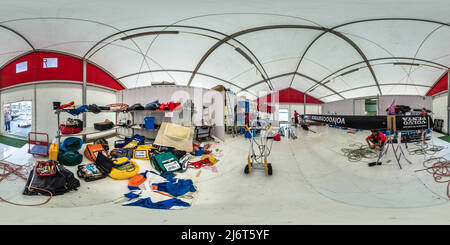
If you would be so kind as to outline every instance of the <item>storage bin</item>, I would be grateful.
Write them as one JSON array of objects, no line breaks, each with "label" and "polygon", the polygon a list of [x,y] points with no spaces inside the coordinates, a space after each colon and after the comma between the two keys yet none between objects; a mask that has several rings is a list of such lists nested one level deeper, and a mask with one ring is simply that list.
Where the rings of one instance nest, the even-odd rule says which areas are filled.
[{"label": "storage bin", "polygon": [[144,119],[145,125],[145,129],[154,129],[154,124],[155,118],[153,117],[145,117]]}]

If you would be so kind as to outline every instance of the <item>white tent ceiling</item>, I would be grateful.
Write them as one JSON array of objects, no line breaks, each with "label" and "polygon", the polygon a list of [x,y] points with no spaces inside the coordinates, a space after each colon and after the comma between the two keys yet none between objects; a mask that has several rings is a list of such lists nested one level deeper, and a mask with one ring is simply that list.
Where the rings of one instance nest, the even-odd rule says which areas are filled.
[{"label": "white tent ceiling", "polygon": [[[447,0],[421,1],[417,0],[345,1],[324,0],[314,1],[292,0],[224,1],[186,0],[159,1],[137,0],[131,1],[109,0],[48,0],[44,1],[22,0],[2,0],[0,4],[0,67],[19,55],[35,50],[45,50],[61,52],[83,57],[105,69],[127,87],[147,86],[154,82],[167,81],[189,86],[210,87],[221,84],[243,95],[251,96],[270,89],[279,90],[290,87],[305,92],[325,102],[357,97],[399,94],[424,95],[450,65],[450,28],[449,21],[450,5]],[[157,31],[178,31],[178,34],[146,35],[124,40],[120,39],[134,34]]]}]

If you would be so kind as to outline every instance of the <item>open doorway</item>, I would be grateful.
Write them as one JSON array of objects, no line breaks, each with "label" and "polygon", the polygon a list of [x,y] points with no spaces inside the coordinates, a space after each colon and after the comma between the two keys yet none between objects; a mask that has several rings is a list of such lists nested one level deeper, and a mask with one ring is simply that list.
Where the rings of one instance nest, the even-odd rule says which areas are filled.
[{"label": "open doorway", "polygon": [[29,132],[31,132],[32,126],[32,101],[20,101],[3,105],[4,132],[9,135],[23,138],[27,137]]},{"label": "open doorway", "polygon": [[365,115],[372,116],[376,116],[378,113],[378,99],[376,98],[368,98],[370,99],[365,99]]},{"label": "open doorway", "polygon": [[287,109],[279,109],[278,116],[280,122],[287,122],[291,121],[289,119],[289,110]]}]

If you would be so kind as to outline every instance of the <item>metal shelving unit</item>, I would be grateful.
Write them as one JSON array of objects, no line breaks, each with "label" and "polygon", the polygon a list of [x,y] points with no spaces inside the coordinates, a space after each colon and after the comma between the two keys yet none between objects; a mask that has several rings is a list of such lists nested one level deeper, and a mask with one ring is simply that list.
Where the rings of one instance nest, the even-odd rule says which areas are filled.
[{"label": "metal shelving unit", "polygon": [[[61,132],[59,128],[60,122],[60,113],[63,112],[69,112],[69,110],[65,109],[61,109],[59,110],[55,110],[55,114],[57,115],[57,122],[58,128],[56,137],[58,145],[59,147],[61,143],[61,138],[66,137],[78,137],[82,136],[83,142],[86,142],[86,135],[109,132],[110,131],[116,131],[116,135],[117,133],[117,129],[120,128],[116,126],[111,129],[105,130],[96,130],[95,128],[91,127],[85,127],[87,123],[83,121],[83,129],[80,133],[74,134],[61,134]],[[100,113],[103,113],[107,112],[112,113],[116,113],[115,118],[116,116],[116,123],[117,121],[118,113],[124,112],[125,111],[111,110],[101,110]],[[85,111],[81,113],[85,113],[90,112],[92,111]]]},{"label": "metal shelving unit", "polygon": [[136,125],[136,114],[138,113],[143,114],[142,118],[143,117],[149,116],[157,118],[159,123],[165,122],[169,122],[169,119],[174,117],[175,116],[185,112],[191,112],[191,123],[192,121],[192,111],[190,110],[182,109],[180,110],[169,111],[147,110],[140,110],[130,111],[131,115],[131,121],[133,126],[132,126],[126,129],[132,129],[132,135],[136,134],[135,133],[135,130],[141,130],[154,134],[150,137],[145,136],[147,137],[146,138],[152,139],[156,138],[156,133],[157,133],[159,129],[147,129]]}]

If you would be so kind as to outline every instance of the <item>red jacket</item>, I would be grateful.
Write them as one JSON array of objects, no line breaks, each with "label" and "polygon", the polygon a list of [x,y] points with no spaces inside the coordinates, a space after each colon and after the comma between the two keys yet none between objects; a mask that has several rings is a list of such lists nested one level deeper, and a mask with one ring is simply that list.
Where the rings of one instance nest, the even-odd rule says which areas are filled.
[{"label": "red jacket", "polygon": [[367,137],[369,140],[373,140],[374,142],[381,143],[385,143],[386,141],[386,137],[383,133],[379,132],[375,132],[377,133],[373,133]]}]

